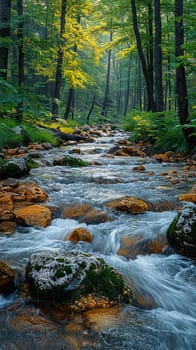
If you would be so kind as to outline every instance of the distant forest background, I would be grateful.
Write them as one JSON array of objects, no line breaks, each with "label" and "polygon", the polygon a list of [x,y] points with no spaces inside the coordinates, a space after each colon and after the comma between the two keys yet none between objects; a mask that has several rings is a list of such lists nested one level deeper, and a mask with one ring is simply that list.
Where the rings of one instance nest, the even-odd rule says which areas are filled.
[{"label": "distant forest background", "polygon": [[196,81],[195,77],[196,61],[196,4],[194,0],[93,0],[0,0],[0,118],[10,117],[19,122],[26,120],[36,121],[40,119],[54,121],[60,119],[82,123],[100,121],[123,121],[126,129],[135,131],[135,139],[148,137],[153,142],[162,134],[168,133],[172,143],[178,144],[177,136],[184,139],[189,150],[193,149],[196,143],[195,123],[196,107]]}]

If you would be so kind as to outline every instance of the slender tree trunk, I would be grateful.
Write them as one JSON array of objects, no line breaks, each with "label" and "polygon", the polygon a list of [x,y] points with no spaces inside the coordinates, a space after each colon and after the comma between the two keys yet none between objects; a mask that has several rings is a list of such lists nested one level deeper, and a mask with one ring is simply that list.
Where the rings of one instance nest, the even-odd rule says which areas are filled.
[{"label": "slender tree trunk", "polygon": [[175,0],[175,55],[177,60],[176,75],[176,87],[177,99],[178,111],[180,123],[182,125],[182,129],[187,142],[187,144],[190,150],[194,148],[196,144],[195,128],[186,126],[190,122],[189,118],[188,105],[188,97],[186,81],[185,68],[181,58],[184,54],[183,46],[184,42],[184,35],[183,12],[183,0]]},{"label": "slender tree trunk", "polygon": [[6,42],[6,38],[10,38],[10,22],[11,4],[11,0],[0,0],[0,36],[2,43],[1,45],[0,43],[0,77],[5,80],[7,80],[8,60],[8,45]]},{"label": "slender tree trunk", "polygon": [[61,10],[61,14],[60,33],[60,42],[58,50],[57,59],[56,75],[55,82],[54,98],[52,108],[53,119],[55,119],[58,115],[58,102],[60,99],[60,93],[62,77],[63,54],[63,47],[62,49],[63,43],[63,35],[65,32],[65,18],[66,14],[67,0],[62,0]]},{"label": "slender tree trunk", "polygon": [[130,90],[130,84],[131,68],[131,64],[132,60],[130,55],[130,57],[128,66],[127,79],[127,85],[125,98],[125,102],[124,111],[123,115],[126,116],[128,109],[129,104]]},{"label": "slender tree trunk", "polygon": [[88,114],[86,119],[87,121],[87,123],[89,123],[90,117],[93,111],[95,103],[96,97],[96,95],[94,95],[92,101]]},{"label": "slender tree trunk", "polygon": [[21,87],[24,83],[24,51],[23,44],[24,40],[23,35],[23,18],[22,20],[23,12],[23,0],[18,0],[18,16],[19,20],[18,29],[18,67],[18,86]]},{"label": "slender tree trunk", "polygon": [[18,44],[18,84],[19,90],[21,93],[21,98],[17,106],[17,111],[16,120],[20,122],[21,120],[22,122],[23,114],[23,96],[22,91],[24,84],[24,50],[23,43],[24,45],[23,29],[24,25],[23,18],[23,0],[18,0],[17,2],[18,22],[18,30],[17,34]]},{"label": "slender tree trunk", "polygon": [[69,88],[68,96],[67,101],[66,109],[63,117],[66,121],[67,120],[71,111],[72,107],[72,101],[74,93],[74,89],[73,88]]},{"label": "slender tree trunk", "polygon": [[133,27],[136,39],[137,46],[138,52],[141,62],[143,73],[146,84],[147,92],[148,106],[148,110],[154,112],[156,111],[155,103],[153,95],[153,87],[150,80],[148,71],[146,61],[142,47],[141,39],[138,27],[137,14],[136,9],[135,0],[131,0],[132,17],[133,21]]},{"label": "slender tree trunk", "polygon": [[152,0],[151,0],[148,5],[148,35],[149,41],[148,39],[147,57],[147,63],[149,78],[151,86],[154,87],[154,79],[153,75],[154,69],[154,62],[153,45],[154,45],[153,40],[153,11]]},{"label": "slender tree trunk", "polygon": [[161,46],[162,40],[161,36],[162,32],[161,23],[160,4],[160,0],[154,0],[155,17],[155,40],[154,53],[155,73],[155,96],[156,110],[162,112],[164,109],[163,86],[162,83],[162,50]]},{"label": "slender tree trunk", "polygon": [[[107,68],[106,79],[105,90],[103,103],[102,108],[101,115],[106,116],[107,116],[108,109],[109,105],[109,97],[110,83],[110,79],[111,61],[111,54],[112,50],[110,48],[108,51]],[[110,42],[112,42],[113,34],[112,30],[110,33]]]}]

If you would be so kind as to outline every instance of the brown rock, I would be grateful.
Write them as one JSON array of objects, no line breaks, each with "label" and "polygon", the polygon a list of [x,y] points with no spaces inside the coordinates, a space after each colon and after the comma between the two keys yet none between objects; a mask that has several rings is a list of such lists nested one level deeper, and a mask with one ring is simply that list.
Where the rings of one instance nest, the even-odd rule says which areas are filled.
[{"label": "brown rock", "polygon": [[0,222],[0,233],[7,234],[7,235],[11,234],[15,231],[16,227],[16,223],[15,222],[7,221],[2,221],[4,222]]},{"label": "brown rock", "polygon": [[112,220],[112,216],[110,215],[105,211],[100,210],[93,208],[92,208],[83,216],[79,219],[79,222],[83,222],[87,224],[97,224],[107,222]]},{"label": "brown rock", "polygon": [[146,169],[144,165],[141,165],[133,167],[133,169],[131,170],[136,171],[145,171]]},{"label": "brown rock", "polygon": [[179,195],[178,199],[181,201],[186,201],[196,203],[196,193],[185,193],[187,194],[183,194]]},{"label": "brown rock", "polygon": [[79,242],[80,241],[88,242],[91,243],[93,238],[90,232],[86,229],[81,227],[79,227],[70,232],[66,238],[66,239],[71,241],[75,243]]},{"label": "brown rock", "polygon": [[86,212],[91,208],[90,204],[86,204],[88,203],[84,204],[75,204],[68,206],[64,209],[64,216],[67,218],[73,219],[77,219],[84,215],[85,215]]},{"label": "brown rock", "polygon": [[8,294],[14,291],[15,289],[15,285],[14,281],[16,276],[16,274],[7,264],[2,261],[0,261],[0,293],[7,294]]},{"label": "brown rock", "polygon": [[6,210],[13,210],[14,206],[14,203],[12,195],[8,194],[5,194],[7,195],[2,195],[4,196],[0,197],[0,208]]},{"label": "brown rock", "polygon": [[14,191],[13,196],[15,202],[23,202],[27,200],[27,188],[23,185],[20,186]]},{"label": "brown rock", "polygon": [[124,211],[128,213],[137,214],[142,213],[148,210],[149,210],[149,206],[144,200],[136,198],[131,196],[127,196],[119,199],[114,200],[106,204],[107,207],[113,209],[111,210],[115,210]]},{"label": "brown rock", "polygon": [[30,226],[46,227],[46,226],[50,225],[51,221],[51,211],[47,208],[43,206],[39,205],[33,205],[20,209],[18,209],[14,211],[16,218],[18,224]]},{"label": "brown rock", "polygon": [[114,155],[119,156],[129,157],[130,155],[122,149],[118,150],[114,153]]},{"label": "brown rock", "polygon": [[94,208],[89,204],[87,203],[85,204],[75,204],[65,208],[64,211],[64,216],[67,218],[79,220],[80,223],[94,224],[98,224],[104,222],[112,220],[112,216],[105,211]]},{"label": "brown rock", "polygon": [[147,155],[142,151],[142,150],[132,146],[128,146],[130,147],[125,147],[123,148],[124,152],[126,152],[128,155],[133,156],[138,156],[143,157]]},{"label": "brown rock", "polygon": [[47,194],[41,187],[36,184],[29,187],[27,189],[27,201],[30,202],[42,202],[47,200],[48,199],[48,195]]},{"label": "brown rock", "polygon": [[73,153],[80,154],[81,152],[80,148],[75,148],[70,152]]},{"label": "brown rock", "polygon": [[3,210],[1,207],[0,210],[0,221],[12,221],[15,217],[14,213],[13,212],[8,210]]},{"label": "brown rock", "polygon": [[121,245],[117,253],[120,255],[127,257],[135,258],[139,254],[143,255],[150,254],[161,254],[166,249],[168,245],[168,241],[167,240],[166,235],[162,235],[153,239],[143,239],[138,235],[134,236],[130,236],[121,238],[120,245]]}]

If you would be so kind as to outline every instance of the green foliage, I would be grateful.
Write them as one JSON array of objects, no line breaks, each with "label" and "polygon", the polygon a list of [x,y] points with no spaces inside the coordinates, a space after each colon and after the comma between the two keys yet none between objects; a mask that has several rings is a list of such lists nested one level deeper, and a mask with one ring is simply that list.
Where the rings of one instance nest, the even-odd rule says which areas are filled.
[{"label": "green foliage", "polygon": [[130,114],[125,117],[123,125],[124,129],[131,132],[131,140],[135,142],[141,141],[146,142],[151,142],[153,146],[154,151],[164,152],[168,150],[177,151],[183,152],[183,153],[187,151],[186,144],[181,128],[179,125],[178,117],[174,113],[170,112],[156,112],[158,113],[136,111],[132,111]]},{"label": "green foliage", "polygon": [[[53,146],[57,146],[58,145],[58,141],[55,137],[52,132],[49,131],[44,129],[38,128],[36,126],[26,122],[24,123],[17,123],[14,119],[10,118],[6,117],[8,118],[0,118],[0,149],[5,148],[11,148],[22,145],[28,145],[29,143],[36,142],[41,143],[46,142],[50,142]],[[18,128],[18,132],[17,133],[16,128]]]}]

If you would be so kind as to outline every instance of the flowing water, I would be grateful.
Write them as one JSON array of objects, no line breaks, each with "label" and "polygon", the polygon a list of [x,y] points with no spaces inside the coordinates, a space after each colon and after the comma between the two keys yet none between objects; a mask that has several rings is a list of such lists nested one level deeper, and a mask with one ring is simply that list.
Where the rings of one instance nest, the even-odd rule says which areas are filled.
[{"label": "flowing water", "polygon": [[[73,147],[69,146],[45,152],[42,156],[48,166],[34,169],[29,177],[39,183],[48,193],[52,204],[62,208],[66,205],[73,203],[90,203],[94,208],[103,209],[106,201],[128,195],[136,196],[149,201],[158,206],[167,203],[167,210],[161,212],[157,211],[150,211],[143,214],[135,215],[120,213],[116,214],[113,221],[92,225],[81,224],[76,220],[56,218],[48,228],[18,227],[16,232],[10,236],[0,235],[0,258],[11,266],[22,275],[29,256],[34,252],[46,250],[62,249],[66,251],[73,249],[83,250],[101,256],[111,265],[124,275],[137,297],[145,302],[139,305],[128,305],[107,310],[94,311],[73,315],[52,315],[46,311],[26,303],[17,292],[6,298],[0,295],[0,350],[9,350],[79,349],[90,350],[96,349],[131,350],[187,350],[196,349],[196,267],[195,262],[177,254],[171,249],[166,248],[162,254],[142,254],[142,250],[132,259],[117,254],[123,237],[134,237],[139,236],[141,240],[153,240],[164,236],[169,225],[176,214],[175,209],[178,195],[187,191],[193,184],[193,179],[173,185],[165,180],[161,173],[176,170],[178,174],[182,173],[183,164],[169,164],[156,162],[149,158],[133,157],[121,157],[109,158],[104,156],[108,149],[112,147],[115,141],[125,135],[116,133],[113,137],[100,137],[95,144],[80,144],[81,153],[79,157],[97,164],[82,168],[75,168],[58,166],[50,167],[53,158],[60,155],[67,155]],[[79,226],[87,227],[94,237],[91,244],[83,242],[75,244],[64,240],[67,234],[74,228]],[[144,163],[146,171],[140,173],[133,171],[133,167]],[[154,171],[154,175],[150,176],[149,171]]]}]

